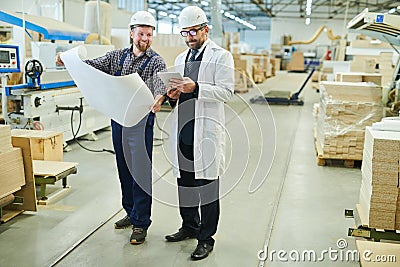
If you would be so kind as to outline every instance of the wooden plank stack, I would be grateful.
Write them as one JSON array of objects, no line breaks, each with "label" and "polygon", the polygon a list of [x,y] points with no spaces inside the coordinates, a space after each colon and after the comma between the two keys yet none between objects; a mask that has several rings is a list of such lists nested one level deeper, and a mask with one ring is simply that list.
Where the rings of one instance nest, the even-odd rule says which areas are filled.
[{"label": "wooden plank stack", "polygon": [[381,92],[381,87],[374,84],[366,83],[336,82],[320,82],[320,108],[317,120],[317,141],[319,145],[323,150],[322,157],[326,159],[362,160],[365,127],[370,125],[374,122],[380,121],[382,117]]},{"label": "wooden plank stack", "polygon": [[12,150],[11,137],[11,130],[9,125],[0,125],[0,153],[2,153],[7,152]]},{"label": "wooden plank stack", "polygon": [[378,73],[382,75],[382,85],[388,85],[392,80],[393,74],[395,69],[392,63],[393,52],[381,52],[379,56],[365,55],[357,55],[353,56],[353,60],[351,62],[351,72],[361,72],[374,73]]},{"label": "wooden plank stack", "polygon": [[380,131],[373,130],[371,127],[367,127],[365,133],[365,139],[362,169],[362,180],[359,200],[362,210],[366,215],[369,227],[373,228],[391,230],[400,229],[400,209],[399,184],[400,137],[400,132]]},{"label": "wooden plank stack", "polygon": [[345,73],[341,72],[337,72],[339,73],[336,73],[336,81],[345,82],[370,82],[374,83],[379,86],[383,85],[382,84],[382,75],[377,73],[372,73],[352,72]]},{"label": "wooden plank stack", "polygon": [[21,186],[25,185],[25,178],[24,167],[21,149],[19,148],[13,148],[11,142],[11,133],[9,125],[0,125],[0,199],[9,195],[21,189]]}]

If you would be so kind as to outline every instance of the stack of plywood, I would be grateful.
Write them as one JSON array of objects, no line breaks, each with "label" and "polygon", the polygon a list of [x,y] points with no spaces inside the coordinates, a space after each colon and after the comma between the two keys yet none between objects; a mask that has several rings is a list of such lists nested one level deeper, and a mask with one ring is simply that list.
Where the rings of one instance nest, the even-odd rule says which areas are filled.
[{"label": "stack of plywood", "polygon": [[248,92],[248,88],[252,87],[251,86],[251,81],[248,77],[250,76],[247,72],[247,61],[245,60],[240,59],[240,55],[234,55],[235,75],[235,92],[239,93],[243,93]]},{"label": "stack of plywood", "polygon": [[11,130],[9,125],[0,125],[0,153],[8,152],[8,151],[12,150],[11,137]]},{"label": "stack of plywood", "polygon": [[[400,230],[400,183],[399,185],[398,192],[398,196],[396,204],[396,208],[395,223],[395,228],[396,230]],[[399,171],[400,173],[400,168]]]},{"label": "stack of plywood", "polygon": [[320,82],[320,106],[317,121],[317,143],[322,151],[321,157],[327,159],[337,159],[358,160],[362,160],[365,127],[370,125],[374,122],[380,121],[382,117],[381,92],[381,87],[374,84],[362,83]]},{"label": "stack of plywood", "polygon": [[280,58],[270,58],[270,62],[272,67],[271,68],[271,75],[274,76],[276,75],[276,72],[280,70],[281,60]]},{"label": "stack of plywood", "polygon": [[334,82],[324,81],[320,83],[320,87],[323,87],[325,92],[327,93],[326,97],[333,100],[342,101],[363,102],[376,103],[381,103],[382,99],[382,91],[381,86],[374,84],[363,82],[359,83],[351,82]]},{"label": "stack of plywood", "polygon": [[366,216],[369,227],[374,228],[391,230],[400,229],[400,218],[396,214],[400,213],[399,199],[399,180],[400,138],[400,132],[380,131],[373,130],[371,127],[367,127],[365,133],[365,139],[362,169],[362,180],[359,201],[362,209]]},{"label": "stack of plywood", "polygon": [[363,55],[355,55],[351,63],[351,72],[361,72],[374,73],[378,73],[382,75],[382,85],[386,85],[391,82],[394,72],[394,68],[392,62],[393,52],[381,52],[379,56]]},{"label": "stack of plywood", "polygon": [[[254,82],[263,82],[266,78],[265,74],[271,72],[271,66],[269,62],[269,59],[268,55],[264,54],[241,54],[239,59],[247,61],[247,67],[246,72],[250,75]],[[257,80],[254,79],[256,78]]]},{"label": "stack of plywood", "polygon": [[252,64],[252,71],[253,79],[255,83],[263,83],[266,78],[263,69],[260,64],[256,63],[258,64]]},{"label": "stack of plywood", "polygon": [[21,149],[19,148],[13,148],[11,144],[11,134],[10,127],[1,125],[0,128],[0,199],[9,195],[21,189],[21,186],[25,185],[25,178],[24,167]]},{"label": "stack of plywood", "polygon": [[377,73],[372,73],[352,72],[345,73],[343,72],[339,72],[337,73],[336,74],[336,81],[341,82],[370,82],[374,83],[379,86],[383,85],[382,84],[382,75]]}]

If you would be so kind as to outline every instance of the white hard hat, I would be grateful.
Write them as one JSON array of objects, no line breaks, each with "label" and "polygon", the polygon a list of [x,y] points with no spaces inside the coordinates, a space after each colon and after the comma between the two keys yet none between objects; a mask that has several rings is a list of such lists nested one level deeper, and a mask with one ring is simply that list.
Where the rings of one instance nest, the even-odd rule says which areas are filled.
[{"label": "white hard hat", "polygon": [[200,8],[196,6],[189,6],[185,8],[184,8],[180,14],[178,20],[179,18],[179,27],[181,28],[185,28],[203,24],[208,22],[205,12]]},{"label": "white hard hat", "polygon": [[134,26],[138,26],[143,25],[150,26],[154,28],[155,28],[156,24],[155,18],[152,15],[152,14],[146,11],[139,11],[132,15],[131,20],[129,25],[130,27]]}]

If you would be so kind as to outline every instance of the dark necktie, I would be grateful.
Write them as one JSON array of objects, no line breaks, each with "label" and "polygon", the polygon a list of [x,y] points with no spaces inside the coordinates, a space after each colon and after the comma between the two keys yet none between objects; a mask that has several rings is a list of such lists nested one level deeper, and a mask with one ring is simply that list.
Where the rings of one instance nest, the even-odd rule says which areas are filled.
[{"label": "dark necktie", "polygon": [[195,57],[198,51],[197,49],[191,49],[191,55],[186,64],[186,70],[188,75],[190,75],[190,72],[191,74],[194,68],[195,62],[194,64],[195,60]]}]

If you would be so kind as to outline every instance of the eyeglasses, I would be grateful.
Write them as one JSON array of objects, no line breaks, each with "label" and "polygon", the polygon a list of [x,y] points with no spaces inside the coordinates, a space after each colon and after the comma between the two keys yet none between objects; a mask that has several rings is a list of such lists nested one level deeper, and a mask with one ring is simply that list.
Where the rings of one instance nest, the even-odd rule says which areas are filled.
[{"label": "eyeglasses", "polygon": [[186,31],[182,31],[180,32],[181,36],[186,37],[189,35],[194,36],[196,36],[198,31],[202,30],[206,27],[204,26],[201,27],[197,29],[193,29]]}]

